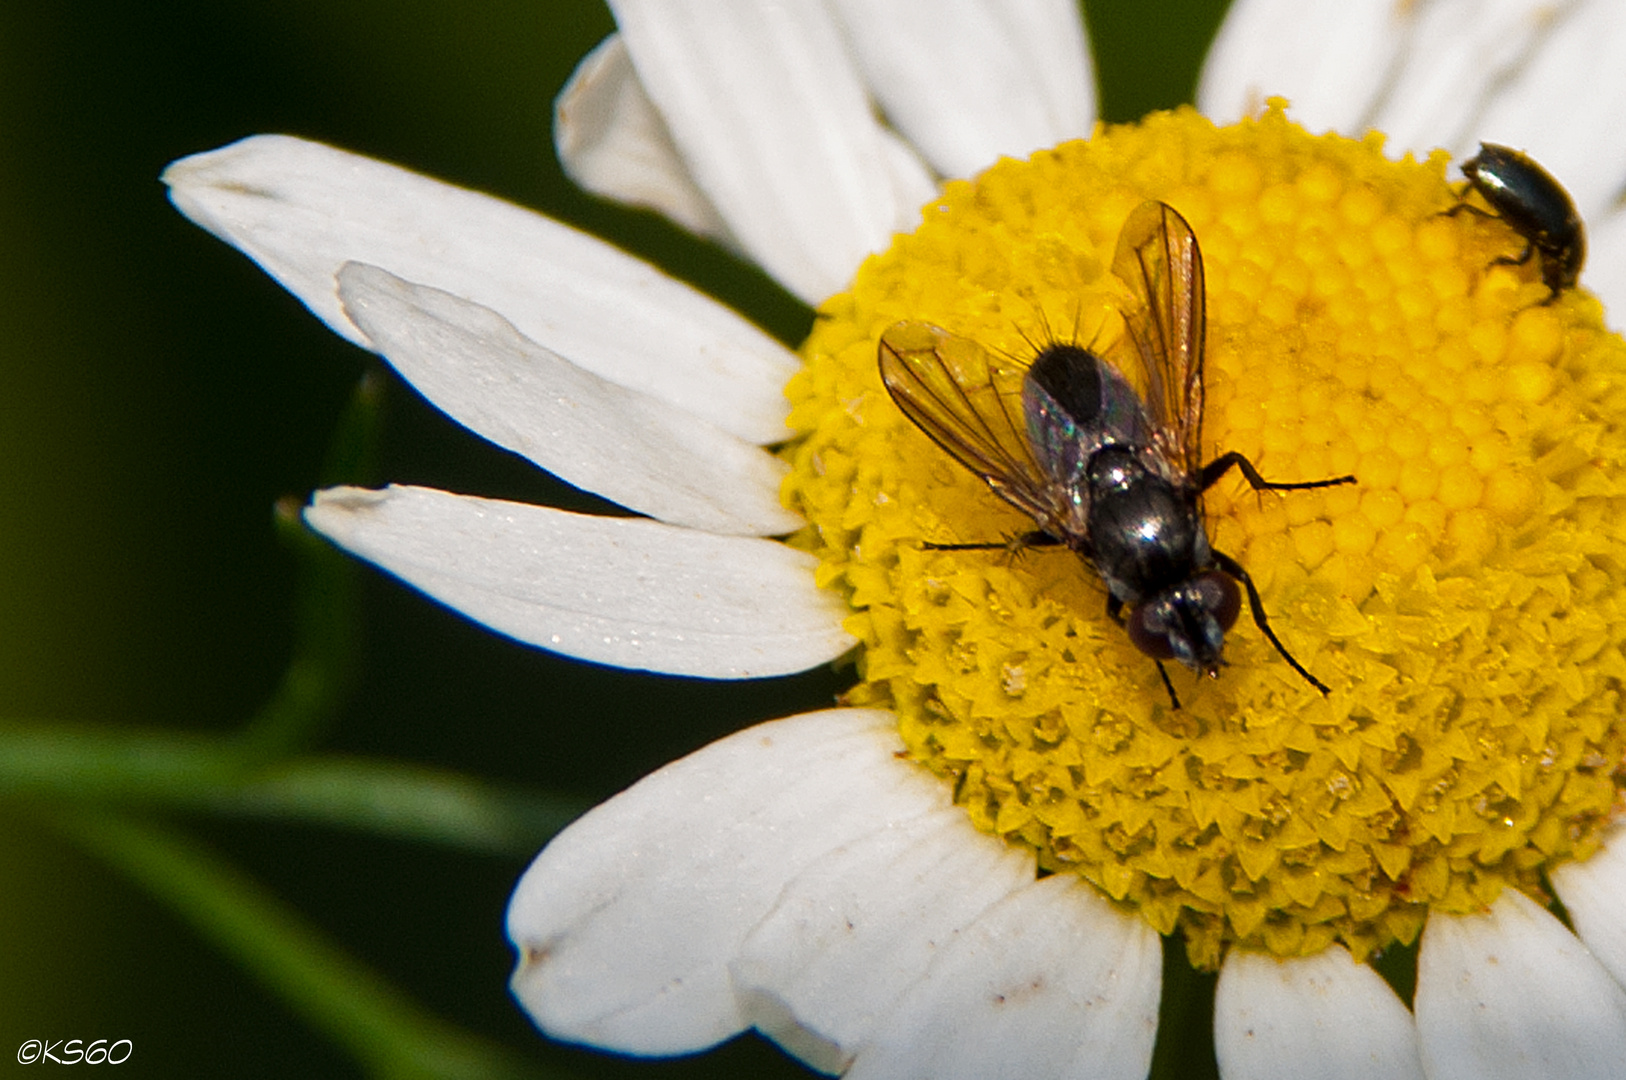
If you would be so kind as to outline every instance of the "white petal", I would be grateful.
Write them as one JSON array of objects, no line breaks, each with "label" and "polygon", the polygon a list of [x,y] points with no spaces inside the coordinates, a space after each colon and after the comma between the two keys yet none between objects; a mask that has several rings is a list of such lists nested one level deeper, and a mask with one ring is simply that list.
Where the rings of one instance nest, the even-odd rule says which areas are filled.
[{"label": "white petal", "polygon": [[1368,117],[1386,80],[1394,78],[1394,55],[1413,10],[1412,4],[1352,3],[1347,0],[1237,0],[1230,7],[1206,59],[1199,83],[1198,104],[1204,114],[1224,124],[1258,112],[1268,95],[1286,95],[1292,102],[1292,115],[1312,131],[1333,130],[1359,137],[1374,122]]},{"label": "white petal", "polygon": [[715,301],[597,239],[512,204],[320,144],[284,136],[257,136],[173,163],[163,174],[173,202],[186,216],[247,253],[338,333],[365,347],[372,347],[341,309],[334,276],[345,262],[356,261],[382,267],[402,278],[444,290],[497,311],[527,337],[602,377],[676,405],[752,442],[774,442],[788,437],[783,384],[798,364],[788,350]]},{"label": "white petal", "polygon": [[1230,1080],[1423,1080],[1416,1028],[1411,1013],[1387,983],[1367,965],[1355,963],[1346,948],[1334,945],[1313,956],[1283,960],[1259,952],[1234,949],[1226,956],[1215,992],[1215,1041],[1220,1074]]},{"label": "white petal", "polygon": [[1617,332],[1626,321],[1626,212],[1619,208],[1612,208],[1587,220],[1588,257],[1583,284],[1605,304],[1607,321]]},{"label": "white petal", "polygon": [[820,0],[791,0],[785,3],[716,5],[696,0],[616,0],[611,6],[643,86],[661,113],[693,176],[746,251],[791,292],[814,303],[847,286],[865,255],[886,248],[894,231],[913,227],[934,189],[925,167],[906,168],[875,117],[837,29]]},{"label": "white petal", "polygon": [[378,491],[342,487],[318,492],[304,517],[313,529],[470,618],[521,641],[570,656],[621,667],[709,678],[756,678],[800,671],[834,659],[853,645],[840,626],[846,605],[813,583],[814,558],[773,541],[712,535],[644,519],[579,515],[537,506],[457,495],[424,488],[394,486]]},{"label": "white petal", "polygon": [[639,82],[621,37],[613,33],[581,61],[555,102],[555,145],[560,160],[571,180],[592,193],[630,205],[654,209],[688,230],[737,249],[724,221],[689,174],[665,124]]},{"label": "white petal", "polygon": [[778,490],[786,466],[770,454],[691,415],[588,373],[528,340],[497,313],[446,292],[412,284],[375,267],[350,262],[339,272],[340,296],[349,317],[419,392],[468,428],[575,485],[660,520],[719,533],[777,536],[797,529],[802,519],[779,505]]},{"label": "white petal", "polygon": [[785,883],[823,852],[945,806],[948,788],[924,769],[895,757],[901,747],[890,712],[838,709],[769,722],[728,737],[656,772],[573,823],[544,849],[521,879],[508,910],[508,934],[522,955],[512,983],[515,994],[541,1028],[555,1037],[641,1055],[695,1052],[737,1033],[747,1025],[727,969],[754,924],[771,909]]},{"label": "white petal", "polygon": [[1527,150],[1565,184],[1586,219],[1604,214],[1626,183],[1626,142],[1614,137],[1617,119],[1626,108],[1626,10],[1615,0],[1506,0],[1495,4],[1458,0],[1419,4],[1365,4],[1326,0],[1243,0],[1233,6],[1205,66],[1199,96],[1200,108],[1215,119],[1231,120],[1272,92],[1291,98],[1293,115],[1312,130],[1332,129],[1356,137],[1372,127],[1389,135],[1388,151],[1423,153],[1442,145],[1459,160],[1474,152],[1482,139]]},{"label": "white petal", "polygon": [[1602,211],[1616,195],[1626,174],[1626,151],[1612,135],[1626,95],[1626,10],[1612,0],[1553,5],[1545,0],[1526,0],[1487,6],[1460,1],[1421,13],[1403,42],[1408,60],[1374,120],[1404,148],[1424,149],[1441,144],[1459,158],[1473,152],[1481,139],[1526,149],[1565,184],[1586,218]]},{"label": "white petal", "polygon": [[841,1072],[905,989],[924,974],[934,955],[989,905],[1035,880],[1034,856],[975,829],[963,809],[950,805],[945,784],[942,809],[890,827],[826,853],[786,886],[775,907],[750,934],[732,971],[754,1025],[817,1070]]},{"label": "white petal", "polygon": [[1588,861],[1566,863],[1551,872],[1550,879],[1569,916],[1576,933],[1588,949],[1619,982],[1626,986],[1626,827],[1615,826],[1608,833],[1603,847]]},{"label": "white petal", "polygon": [[1570,1080],[1619,1078],[1626,1056],[1626,994],[1582,944],[1551,915],[1515,890],[1507,889],[1487,913],[1467,916],[1430,915],[1419,954],[1415,1011],[1425,1071],[1430,1080]]},{"label": "white petal", "polygon": [[1161,977],[1160,940],[1144,920],[1117,910],[1078,877],[1064,873],[1043,879],[996,903],[939,950],[926,974],[910,988],[894,1011],[881,1022],[872,1042],[861,1050],[848,1075],[849,1080],[918,1078],[981,1080],[994,1076],[1041,1080],[1058,1077],[1141,1080],[1149,1069],[1156,1027]]},{"label": "white petal", "polygon": [[988,167],[1001,155],[1022,157],[1065,140],[1088,136],[1094,117],[1093,75],[1078,6],[1070,0],[1009,0],[1005,2],[943,4],[929,0],[836,0],[835,5],[865,76],[886,114],[943,176],[967,177]]}]

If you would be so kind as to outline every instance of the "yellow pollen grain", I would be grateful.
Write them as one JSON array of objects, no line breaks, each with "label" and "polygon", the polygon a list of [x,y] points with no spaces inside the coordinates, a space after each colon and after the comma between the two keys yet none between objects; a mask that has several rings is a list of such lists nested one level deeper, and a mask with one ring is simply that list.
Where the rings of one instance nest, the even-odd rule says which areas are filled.
[{"label": "yellow pollen grain", "polygon": [[[1458,202],[1443,158],[1387,160],[1380,140],[1307,135],[1275,103],[1258,118],[1219,128],[1189,110],[1153,115],[947,185],[915,231],[863,265],[850,291],[823,304],[794,380],[785,500],[810,522],[792,542],[820,558],[817,580],[854,606],[846,625],[862,643],[851,701],[893,707],[909,756],[944,780],[976,826],[1034,850],[1044,870],[1078,874],[1161,932],[1183,933],[1193,962],[1211,967],[1235,944],[1296,956],[1341,941],[1357,955],[1415,938],[1430,911],[1476,911],[1508,886],[1540,898],[1547,868],[1591,853],[1622,797],[1621,680],[1626,668],[1626,350],[1590,294],[1570,289],[1548,304],[1537,264],[1497,264],[1522,241],[1495,217],[1443,213]],[[1353,472],[1352,487],[1256,493],[1234,472],[1202,497],[1209,540],[1249,569],[1276,634],[1333,693],[1324,699],[1286,664],[1245,613],[1227,636],[1218,679],[1166,665],[1182,706],[1174,710],[1155,666],[1108,617],[1102,577],[1068,550],[941,551],[926,544],[1000,542],[1034,526],[904,417],[879,380],[876,340],[897,321],[929,322],[996,355],[1030,359],[1037,344],[1062,339],[1108,351],[1134,293],[1110,271],[1124,218],[1145,199],[1165,199],[1191,222],[1208,271],[1204,459],[1236,449],[1269,478],[1293,482]]]}]

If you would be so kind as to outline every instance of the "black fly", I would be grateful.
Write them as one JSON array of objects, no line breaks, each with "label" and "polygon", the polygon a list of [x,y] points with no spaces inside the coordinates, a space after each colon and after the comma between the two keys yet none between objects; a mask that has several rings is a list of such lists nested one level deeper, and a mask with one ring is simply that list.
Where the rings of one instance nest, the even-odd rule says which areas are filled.
[{"label": "black fly", "polygon": [[[1505,146],[1481,142],[1479,154],[1461,164],[1471,190],[1477,190],[1504,221],[1527,242],[1519,257],[1503,256],[1495,262],[1510,265],[1523,265],[1538,254],[1542,279],[1550,290],[1549,303],[1563,291],[1576,285],[1587,252],[1584,225],[1567,191],[1554,177],[1527,155]],[[1462,201],[1446,213],[1454,214],[1464,210],[1484,214]]]},{"label": "black fly", "polygon": [[[1143,398],[1114,363],[1075,343],[1045,344],[1029,362],[994,354],[973,341],[921,322],[899,322],[880,337],[879,364],[883,383],[904,414],[1002,498],[1031,516],[1039,528],[1016,541],[1019,546],[1066,546],[1095,568],[1108,588],[1107,611],[1141,651],[1154,658],[1175,709],[1180,704],[1161,661],[1173,659],[1196,671],[1217,677],[1225,633],[1240,614],[1239,581],[1246,592],[1254,622],[1292,668],[1324,695],[1330,691],[1297,661],[1271,630],[1255,583],[1236,560],[1210,547],[1200,496],[1235,465],[1256,490],[1292,490],[1354,483],[1353,475],[1299,483],[1267,482],[1244,456],[1232,451],[1204,464],[1201,443],[1204,397],[1205,294],[1203,265],[1196,237],[1186,220],[1169,205],[1152,200],[1135,209],[1121,231],[1113,268],[1138,301],[1125,315],[1124,347],[1145,374]],[[948,544],[934,549],[988,549],[998,544]]]}]

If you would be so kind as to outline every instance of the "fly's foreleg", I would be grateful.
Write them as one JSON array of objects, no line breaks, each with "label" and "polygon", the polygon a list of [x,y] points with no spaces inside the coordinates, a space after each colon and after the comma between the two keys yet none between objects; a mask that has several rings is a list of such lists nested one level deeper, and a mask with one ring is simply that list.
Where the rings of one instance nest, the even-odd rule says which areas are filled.
[{"label": "fly's foreleg", "polygon": [[1233,558],[1217,550],[1212,552],[1215,564],[1221,571],[1242,583],[1244,587],[1255,624],[1292,668],[1307,681],[1325,696],[1330,694],[1330,689],[1300,664],[1270,628],[1259,592],[1245,568]]}]

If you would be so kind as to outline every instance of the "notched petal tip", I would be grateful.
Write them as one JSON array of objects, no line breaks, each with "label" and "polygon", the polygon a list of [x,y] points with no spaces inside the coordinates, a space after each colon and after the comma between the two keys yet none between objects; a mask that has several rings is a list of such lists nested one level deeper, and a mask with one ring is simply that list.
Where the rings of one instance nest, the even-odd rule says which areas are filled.
[{"label": "notched petal tip", "polygon": [[286,137],[274,135],[252,135],[215,149],[186,156],[172,162],[160,173],[160,179],[171,191],[186,195],[214,187],[270,198],[272,192],[240,181],[234,177],[232,165],[243,157],[274,146],[275,142]]},{"label": "notched petal tip", "polygon": [[[341,516],[347,513],[361,513],[378,507],[388,502],[391,496],[390,489],[370,489],[352,486],[338,486],[319,490],[313,494],[311,503],[305,508],[304,515],[308,523],[323,531],[327,523],[336,523]],[[325,524],[316,526],[311,520],[313,516]]]},{"label": "notched petal tip", "polygon": [[517,961],[509,979],[510,991],[524,1010],[545,1034],[570,1041],[572,1033],[568,1025],[555,1016],[551,996],[547,990],[548,967],[554,956],[554,941],[517,938],[512,940],[517,952]]}]

